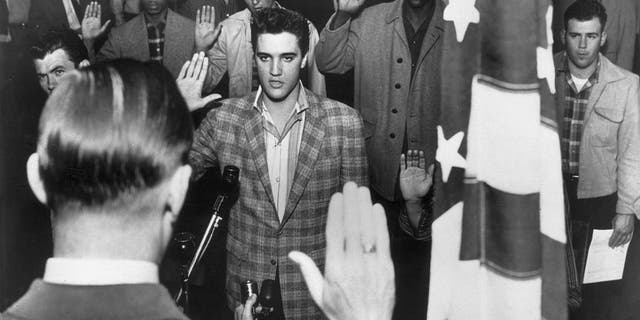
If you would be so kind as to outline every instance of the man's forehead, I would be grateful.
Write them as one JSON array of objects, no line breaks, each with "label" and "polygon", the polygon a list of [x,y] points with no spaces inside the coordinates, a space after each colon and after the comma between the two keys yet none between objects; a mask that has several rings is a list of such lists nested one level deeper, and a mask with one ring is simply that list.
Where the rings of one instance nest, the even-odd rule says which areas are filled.
[{"label": "man's forehead", "polygon": [[75,67],[75,65],[66,51],[60,48],[50,52],[46,53],[42,59],[34,59],[34,63],[36,67],[36,71],[39,73],[46,73],[50,71],[50,68],[57,66],[70,66]]},{"label": "man's forehead", "polygon": [[582,21],[574,18],[570,19],[567,24],[567,32],[572,32],[595,33],[599,33],[603,30],[601,22],[598,17],[594,17],[590,19]]},{"label": "man's forehead", "polygon": [[284,31],[286,32],[276,33],[278,34],[270,33],[263,33],[258,35],[257,42],[257,52],[272,53],[276,53],[293,52],[299,53],[301,50],[299,46],[299,40],[297,36],[292,33]]}]

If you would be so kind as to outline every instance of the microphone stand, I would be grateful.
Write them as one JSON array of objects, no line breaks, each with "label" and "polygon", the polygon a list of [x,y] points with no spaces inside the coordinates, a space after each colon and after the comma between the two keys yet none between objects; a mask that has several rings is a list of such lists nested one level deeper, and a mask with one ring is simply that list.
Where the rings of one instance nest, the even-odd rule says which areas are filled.
[{"label": "microphone stand", "polygon": [[237,192],[239,168],[230,165],[225,167],[222,179],[223,189],[222,193],[217,197],[213,207],[213,213],[208,225],[195,253],[183,278],[183,284],[175,298],[176,303],[179,303],[183,295],[188,294],[188,282],[194,270],[199,266],[200,262],[211,242],[215,231],[223,220],[223,208],[228,201],[234,200],[230,195],[236,191]]}]

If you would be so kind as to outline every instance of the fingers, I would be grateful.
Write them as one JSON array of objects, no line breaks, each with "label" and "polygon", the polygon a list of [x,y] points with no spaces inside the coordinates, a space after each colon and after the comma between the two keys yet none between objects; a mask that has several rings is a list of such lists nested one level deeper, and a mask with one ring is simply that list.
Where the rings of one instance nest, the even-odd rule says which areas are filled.
[{"label": "fingers", "polygon": [[199,52],[197,55],[194,72],[192,76],[195,78],[199,78],[202,70],[202,68],[204,57],[204,52]]},{"label": "fingers", "polygon": [[215,24],[215,8],[213,6],[209,6],[209,18],[208,22],[212,24]]},{"label": "fingers", "polygon": [[193,76],[198,58],[199,54],[197,53],[193,55],[190,65],[188,69],[187,74],[186,76],[191,78]]},{"label": "fingers", "polygon": [[101,5],[97,4],[97,2],[95,2],[97,9],[95,11],[95,17],[99,18],[100,20],[101,16]]},{"label": "fingers", "polygon": [[189,60],[187,60],[183,65],[179,73],[178,78],[179,79],[184,79],[186,76],[188,71],[189,65],[190,67],[191,61]]},{"label": "fingers", "polygon": [[612,248],[614,248],[618,246],[622,243],[623,237],[623,235],[618,231],[614,230],[609,240],[609,246]]},{"label": "fingers", "polygon": [[84,16],[83,20],[89,18],[91,13],[91,7],[93,4],[93,2],[87,5],[85,9]]},{"label": "fingers", "polygon": [[201,69],[196,80],[204,82],[205,79],[208,71],[209,58],[205,57],[203,52],[201,52],[202,54],[202,64]]},{"label": "fingers", "polygon": [[197,9],[196,14],[196,23],[199,24],[202,22],[201,14],[201,10],[199,9]]},{"label": "fingers", "polygon": [[373,220],[375,225],[374,224],[376,239],[377,254],[380,260],[391,260],[390,249],[390,242],[387,223],[386,216],[384,209],[378,202],[377,204],[373,205],[372,212],[373,210],[373,216],[371,220]]},{"label": "fingers", "polygon": [[422,169],[426,168],[426,164],[424,152],[421,150],[418,155],[418,167]]},{"label": "fingers", "polygon": [[344,255],[345,237],[344,226],[343,203],[343,195],[340,193],[336,193],[331,197],[329,205],[326,226],[326,243],[325,266],[325,272],[329,278],[330,277],[340,270]]},{"label": "fingers", "polygon": [[[364,187],[359,187],[357,191],[358,200],[357,205],[355,208],[358,212],[360,217],[360,243],[367,247],[376,247],[376,242],[377,238],[375,234],[376,231],[373,213],[371,197],[368,188]],[[366,250],[370,248],[362,248]],[[372,256],[369,253],[368,256]]]},{"label": "fingers", "polygon": [[406,170],[407,168],[406,157],[404,153],[401,154],[400,163],[400,169],[402,170]]},{"label": "fingers", "polygon": [[347,182],[343,188],[343,199],[342,203],[344,219],[344,229],[346,241],[346,253],[347,257],[357,257],[363,254],[360,233],[360,224],[361,222],[359,209],[357,205],[353,205],[358,203],[358,189],[356,184],[352,182]]},{"label": "fingers", "polygon": [[310,294],[315,303],[322,306],[322,293],[324,280],[322,275],[317,267],[311,258],[305,254],[297,251],[291,251],[288,256],[293,262],[297,264],[299,268],[305,282],[308,288]]},{"label": "fingers", "polygon": [[253,305],[255,304],[257,300],[257,296],[256,294],[252,294],[247,300],[243,308],[242,315],[242,320],[251,320],[253,319],[252,310]]}]

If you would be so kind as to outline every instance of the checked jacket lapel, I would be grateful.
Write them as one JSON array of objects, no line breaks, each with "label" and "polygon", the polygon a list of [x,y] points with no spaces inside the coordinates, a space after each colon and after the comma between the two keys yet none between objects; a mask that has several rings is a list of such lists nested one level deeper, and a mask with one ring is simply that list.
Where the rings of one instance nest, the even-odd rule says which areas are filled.
[{"label": "checked jacket lapel", "polygon": [[249,114],[245,119],[249,119],[244,125],[244,127],[250,147],[249,151],[253,160],[259,176],[259,178],[268,197],[270,203],[273,209],[274,217],[275,221],[278,221],[277,212],[270,182],[266,157],[266,150],[264,138],[263,122],[261,114],[253,108],[246,110]]},{"label": "checked jacket lapel", "polygon": [[281,230],[291,216],[297,206],[308,183],[314,170],[315,164],[319,156],[325,133],[325,123],[323,122],[320,114],[321,110],[314,102],[308,100],[309,106],[306,112],[305,121],[299,150],[296,168],[284,215],[279,230]]}]

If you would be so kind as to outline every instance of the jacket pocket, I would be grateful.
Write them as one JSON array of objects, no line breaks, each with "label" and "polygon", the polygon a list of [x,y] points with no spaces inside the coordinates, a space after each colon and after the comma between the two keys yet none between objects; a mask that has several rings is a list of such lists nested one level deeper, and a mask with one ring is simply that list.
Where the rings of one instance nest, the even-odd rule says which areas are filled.
[{"label": "jacket pocket", "polygon": [[589,125],[590,129],[589,130],[585,129],[585,133],[590,132],[592,133],[591,144],[596,147],[612,147],[616,145],[617,137],[617,132],[624,115],[623,110],[612,108],[595,107],[593,115]]},{"label": "jacket pocket", "polygon": [[228,259],[228,264],[240,266],[248,260],[248,249],[247,245],[243,243],[239,240],[229,234],[227,237],[227,250],[229,254],[227,255]]}]

